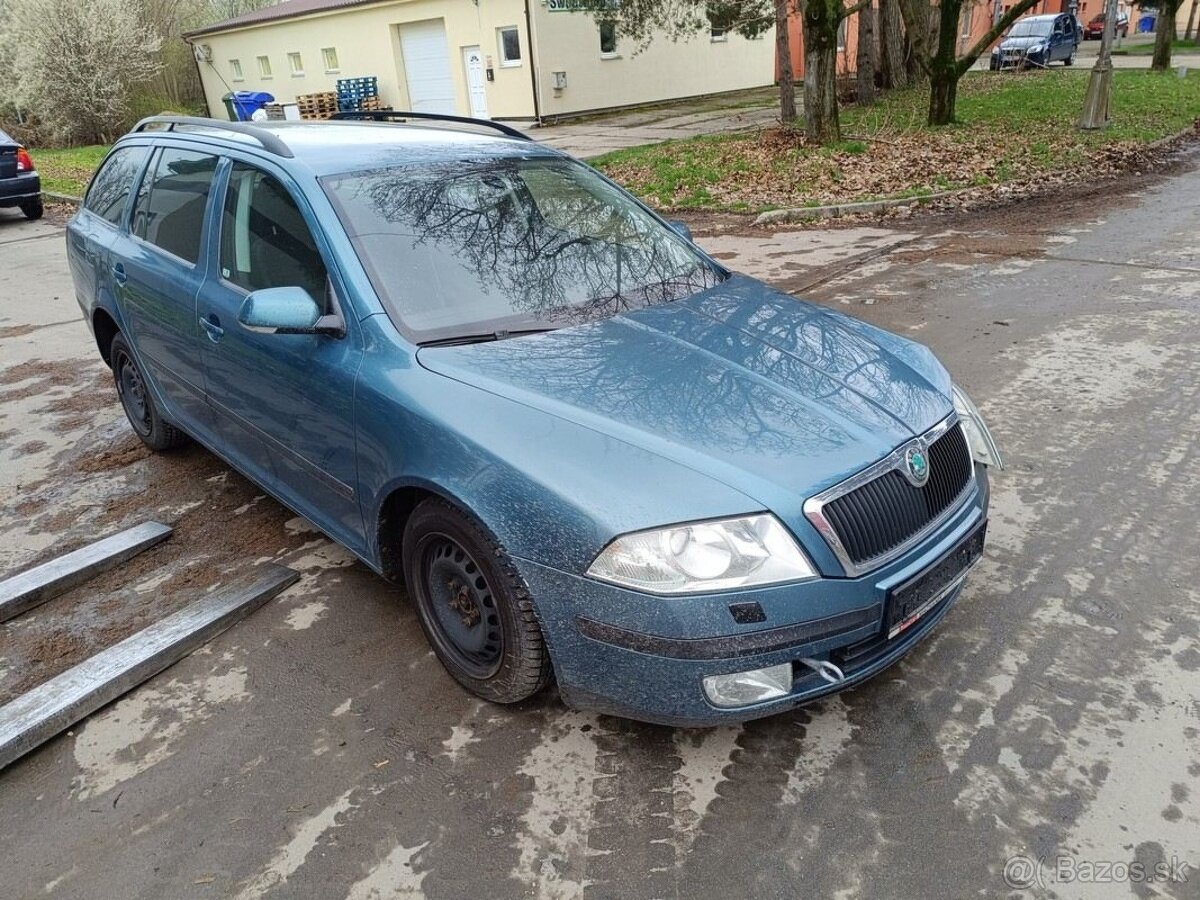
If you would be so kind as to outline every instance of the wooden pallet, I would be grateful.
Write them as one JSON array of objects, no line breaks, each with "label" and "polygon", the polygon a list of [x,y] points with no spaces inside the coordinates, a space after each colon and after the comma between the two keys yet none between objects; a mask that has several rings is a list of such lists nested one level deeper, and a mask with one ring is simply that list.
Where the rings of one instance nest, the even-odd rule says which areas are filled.
[{"label": "wooden pallet", "polygon": [[302,119],[330,119],[338,110],[337,92],[329,91],[302,95],[297,96],[296,100],[300,115]]}]

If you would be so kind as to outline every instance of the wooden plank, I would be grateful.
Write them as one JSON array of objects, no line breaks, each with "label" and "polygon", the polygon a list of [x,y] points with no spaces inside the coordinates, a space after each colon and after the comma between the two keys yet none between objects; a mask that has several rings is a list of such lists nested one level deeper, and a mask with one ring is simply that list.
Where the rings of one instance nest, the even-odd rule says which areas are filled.
[{"label": "wooden plank", "polygon": [[11,577],[0,582],[0,624],[61,594],[96,575],[108,570],[166,539],[174,531],[171,527],[151,521],[115,534]]},{"label": "wooden plank", "polygon": [[298,571],[272,564],[255,569],[255,579],[245,586],[219,591],[158,622],[90,658],[24,694],[0,708],[0,770],[100,708],[175,663],[280,593],[299,578]]}]

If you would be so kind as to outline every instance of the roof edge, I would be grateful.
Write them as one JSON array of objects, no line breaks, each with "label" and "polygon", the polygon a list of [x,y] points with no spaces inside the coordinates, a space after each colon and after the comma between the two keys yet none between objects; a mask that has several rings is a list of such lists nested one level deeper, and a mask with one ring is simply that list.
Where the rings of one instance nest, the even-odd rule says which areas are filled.
[{"label": "roof edge", "polygon": [[[197,37],[306,17],[369,5],[389,2],[389,0],[329,0],[325,5],[307,5],[296,0],[269,6],[229,19],[207,25],[182,33],[180,38],[189,43]],[[305,8],[287,10],[294,3]]]}]

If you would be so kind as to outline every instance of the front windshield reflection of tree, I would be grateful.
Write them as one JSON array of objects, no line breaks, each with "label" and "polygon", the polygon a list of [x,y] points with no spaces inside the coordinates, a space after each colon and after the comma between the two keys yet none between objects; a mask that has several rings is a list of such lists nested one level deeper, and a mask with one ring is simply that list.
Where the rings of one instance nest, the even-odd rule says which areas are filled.
[{"label": "front windshield reflection of tree", "polygon": [[[505,328],[579,324],[691,295],[718,282],[719,274],[675,235],[585,167],[567,161],[506,159],[463,165],[426,165],[348,176],[334,182],[333,190],[357,238],[404,321],[416,331],[468,332],[488,329],[493,321]],[[419,278],[418,268],[433,263],[433,272],[423,278],[443,306],[422,322],[422,311],[435,297],[416,297],[415,284],[394,283],[386,276],[399,272]],[[470,272],[480,295],[468,301],[452,290],[454,265]],[[403,256],[420,256],[422,249],[426,255],[405,266]],[[455,307],[461,307],[464,317],[451,321]]]}]

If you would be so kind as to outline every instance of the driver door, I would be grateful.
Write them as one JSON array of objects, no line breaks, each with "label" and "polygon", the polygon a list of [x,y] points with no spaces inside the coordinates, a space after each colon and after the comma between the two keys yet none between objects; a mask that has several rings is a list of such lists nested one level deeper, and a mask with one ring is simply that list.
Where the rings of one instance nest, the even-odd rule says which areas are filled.
[{"label": "driver door", "polygon": [[[277,497],[352,549],[363,547],[363,526],[357,498],[354,385],[362,350],[356,319],[342,308],[313,224],[280,176],[236,160],[228,165],[221,205],[216,264],[201,289],[197,305],[205,370],[206,393],[226,452]],[[303,287],[327,314],[340,314],[345,324],[345,335],[264,333],[247,329],[237,318],[249,293],[270,287]]]}]

